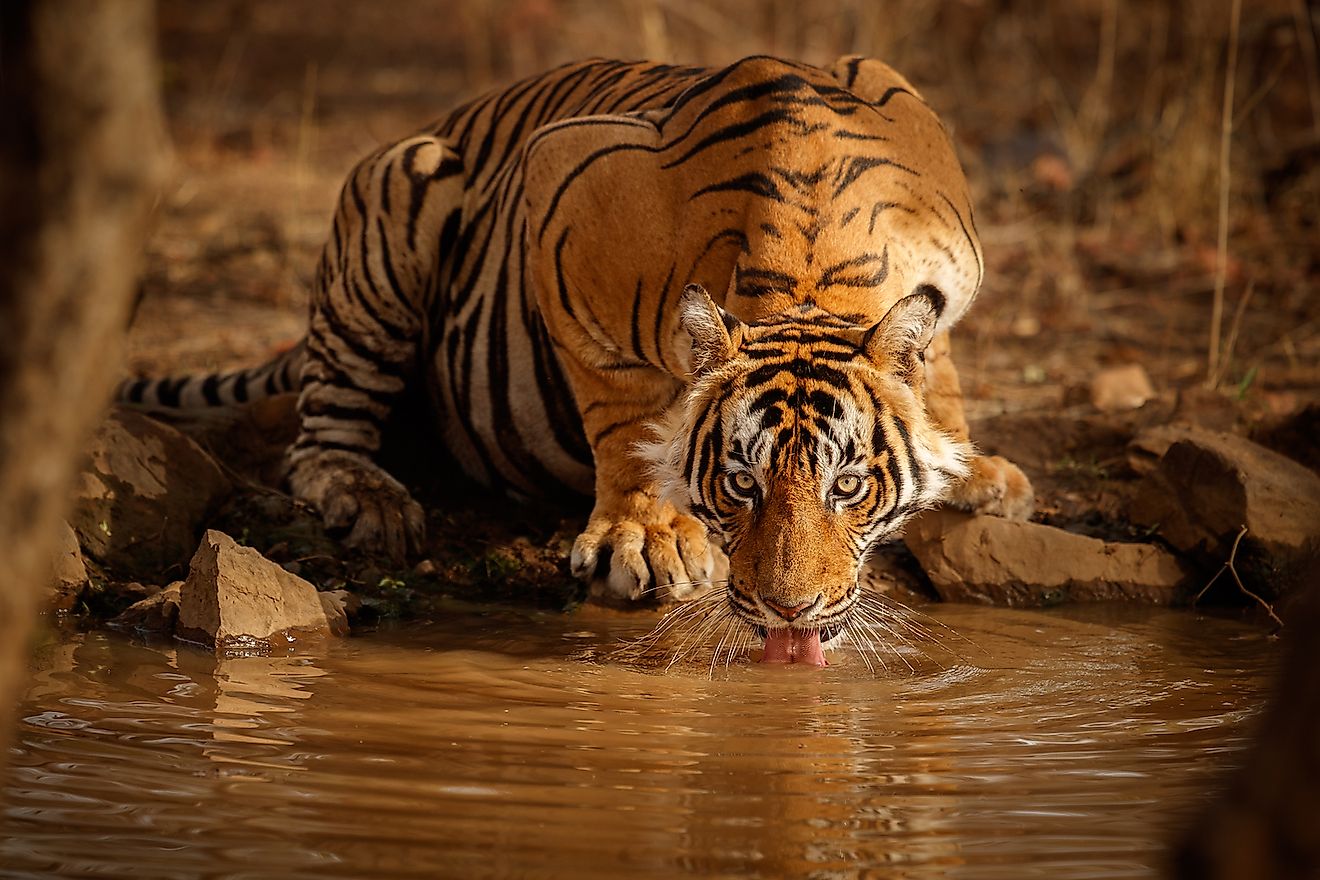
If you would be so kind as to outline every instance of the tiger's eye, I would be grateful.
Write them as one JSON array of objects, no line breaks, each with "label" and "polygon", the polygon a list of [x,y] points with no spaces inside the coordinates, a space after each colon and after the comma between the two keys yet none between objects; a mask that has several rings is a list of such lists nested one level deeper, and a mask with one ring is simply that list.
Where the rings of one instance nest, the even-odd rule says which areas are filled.
[{"label": "tiger's eye", "polygon": [[744,492],[749,492],[755,488],[757,484],[755,479],[749,472],[741,471],[734,474],[732,479],[735,486],[740,490]]},{"label": "tiger's eye", "polygon": [[851,496],[857,492],[861,485],[861,481],[859,477],[852,475],[844,475],[836,479],[833,488],[833,493],[838,496],[845,497]]}]

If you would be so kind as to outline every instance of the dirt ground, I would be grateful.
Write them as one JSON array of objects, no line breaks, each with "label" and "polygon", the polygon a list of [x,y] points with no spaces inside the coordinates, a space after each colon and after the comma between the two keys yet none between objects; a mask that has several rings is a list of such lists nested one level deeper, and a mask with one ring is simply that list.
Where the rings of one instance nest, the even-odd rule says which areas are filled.
[{"label": "dirt ground", "polygon": [[[1135,481],[1123,448],[1138,428],[1180,418],[1263,437],[1320,396],[1320,110],[1314,28],[1300,2],[1248,4],[1231,53],[1229,2],[1188,3],[1076,2],[819,3],[808,12],[789,2],[634,2],[606,4],[521,0],[368,4],[346,0],[212,1],[162,0],[160,12],[164,86],[177,163],[174,181],[161,199],[130,341],[126,373],[157,374],[255,364],[300,337],[311,276],[341,180],[358,157],[432,119],[466,96],[553,63],[589,54],[718,62],[759,51],[823,63],[853,50],[887,59],[914,80],[949,123],[972,182],[988,266],[982,296],[955,335],[956,355],[979,445],[1021,462],[1038,488],[1041,521],[1104,537],[1134,537],[1122,513]],[[528,580],[554,603],[577,598],[564,575],[563,553],[582,509],[523,512],[515,523],[501,518],[506,506],[471,493],[431,500],[436,564],[405,574],[338,565],[329,575],[389,597],[426,581],[518,594]],[[1146,407],[1116,415],[1091,405],[1089,385],[1097,369],[1124,363],[1144,366],[1158,394]],[[1223,289],[1222,364],[1212,382],[1206,379],[1216,286]],[[1234,64],[1233,131],[1226,163],[1221,152],[1225,68]],[[318,555],[271,538],[265,547],[276,559]],[[1226,249],[1219,249],[1221,171],[1227,171]],[[919,591],[920,577],[896,549],[893,563]],[[1272,444],[1300,458],[1295,438]],[[229,514],[236,523],[257,515],[242,509]]]}]

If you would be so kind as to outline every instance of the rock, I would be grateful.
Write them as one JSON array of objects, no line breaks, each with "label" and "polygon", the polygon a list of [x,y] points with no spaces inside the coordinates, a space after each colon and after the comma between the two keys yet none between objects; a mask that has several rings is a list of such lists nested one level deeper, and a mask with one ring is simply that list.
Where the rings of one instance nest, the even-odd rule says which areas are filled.
[{"label": "rock", "polygon": [[1091,402],[1095,408],[1103,412],[1113,412],[1137,409],[1155,396],[1155,391],[1143,366],[1134,363],[1102,369],[1093,378],[1090,385]]},{"label": "rock", "polygon": [[1320,472],[1320,403],[1312,402],[1295,412],[1259,431],[1251,438],[1315,471]]},{"label": "rock", "polygon": [[1046,606],[1072,601],[1133,600],[1166,605],[1181,598],[1187,574],[1173,555],[1155,545],[1106,542],[1037,523],[1011,521],[998,517],[937,509],[923,514],[908,525],[904,540],[920,563],[943,600],[1014,606]]},{"label": "rock", "polygon": [[1158,469],[1160,460],[1172,444],[1186,436],[1187,427],[1183,425],[1160,425],[1141,432],[1130,441],[1126,449],[1128,464],[1136,474],[1144,476]]},{"label": "rock", "polygon": [[1165,450],[1156,468],[1147,475],[1130,508],[1132,521],[1156,528],[1161,537],[1176,548],[1215,568],[1226,560],[1243,525],[1247,530],[1239,549],[1238,572],[1256,581],[1263,590],[1274,595],[1320,543],[1320,475],[1285,457],[1240,436],[1189,427]]},{"label": "rock", "polygon": [[69,611],[75,607],[90,582],[77,537],[72,528],[66,522],[61,522],[61,531],[60,544],[54,563],[52,597],[48,607],[56,611]]},{"label": "rock", "polygon": [[191,562],[189,574],[180,591],[177,637],[222,649],[262,649],[310,637],[347,633],[347,621],[339,614],[332,620],[314,586],[261,556],[256,550],[240,546],[222,532],[208,530]]},{"label": "rock", "polygon": [[85,553],[109,569],[142,580],[160,582],[175,568],[180,572],[196,545],[197,533],[204,519],[231,490],[231,484],[214,460],[196,444],[178,431],[131,409],[115,408],[98,429],[90,446],[87,465],[77,479],[74,510],[70,520]]},{"label": "rock", "polygon": [[133,604],[110,622],[110,626],[166,635],[174,634],[179,610],[182,581],[176,581],[152,595]]}]

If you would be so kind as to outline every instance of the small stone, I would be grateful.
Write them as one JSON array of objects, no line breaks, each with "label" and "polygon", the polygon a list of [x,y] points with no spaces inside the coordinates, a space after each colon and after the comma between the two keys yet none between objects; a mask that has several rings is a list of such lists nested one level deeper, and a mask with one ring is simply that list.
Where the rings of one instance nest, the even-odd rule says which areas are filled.
[{"label": "small stone", "polygon": [[49,606],[53,611],[69,611],[75,607],[90,582],[77,537],[72,528],[66,522],[60,522],[60,546],[56,555],[52,580],[53,584],[53,593]]},{"label": "small stone", "polygon": [[146,584],[134,581],[106,584],[107,589],[120,601],[129,600],[134,603],[153,597],[161,592],[162,586]]},{"label": "small stone", "polygon": [[1137,363],[1101,369],[1092,379],[1090,387],[1091,402],[1095,408],[1103,412],[1114,412],[1130,410],[1139,408],[1155,396],[1155,391],[1144,368]]},{"label": "small stone", "polygon": [[937,509],[924,513],[907,526],[905,539],[943,600],[1014,606],[1043,606],[1082,601],[1133,600],[1166,605],[1180,599],[1188,575],[1174,556],[1157,546],[1146,544],[1110,543],[1040,524]]},{"label": "small stone", "polygon": [[413,571],[414,574],[421,577],[428,577],[435,576],[438,572],[438,568],[435,562],[430,559],[423,559],[414,566]]},{"label": "small stone", "polygon": [[[316,589],[310,583],[292,575],[251,548],[241,547],[221,531],[208,530],[191,562],[189,574],[180,591],[177,637],[213,646],[218,650],[266,648],[308,638],[336,634],[336,622],[330,619]],[[346,622],[340,631],[347,632]]]},{"label": "small stone", "polygon": [[176,581],[156,593],[131,605],[110,622],[112,626],[146,632],[168,635],[173,634],[177,621],[180,602],[180,592],[183,582]]},{"label": "small stone", "polygon": [[1031,338],[1039,335],[1041,328],[1041,324],[1039,320],[1035,315],[1023,314],[1015,318],[1011,325],[1011,332],[1016,336],[1020,338]]}]

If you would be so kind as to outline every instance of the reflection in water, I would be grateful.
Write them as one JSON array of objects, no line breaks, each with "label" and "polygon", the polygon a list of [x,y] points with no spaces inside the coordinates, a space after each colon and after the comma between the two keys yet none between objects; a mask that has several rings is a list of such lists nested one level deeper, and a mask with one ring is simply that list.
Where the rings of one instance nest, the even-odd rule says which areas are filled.
[{"label": "reflection in water", "polygon": [[0,876],[267,877],[571,877],[660,876],[974,878],[1154,877],[1167,833],[1240,744],[1242,723],[1261,701],[1270,652],[1261,633],[1247,625],[1158,609],[1078,609],[1042,614],[947,606],[930,614],[965,637],[957,658],[871,676],[859,654],[841,651],[828,669],[735,664],[711,678],[705,665],[679,666],[664,675],[601,659],[620,636],[641,634],[653,621],[587,609],[570,617],[458,610],[447,623],[379,632],[290,657],[218,659],[187,648],[143,646],[108,634],[57,633],[41,651],[4,783],[7,810],[0,824]]}]

